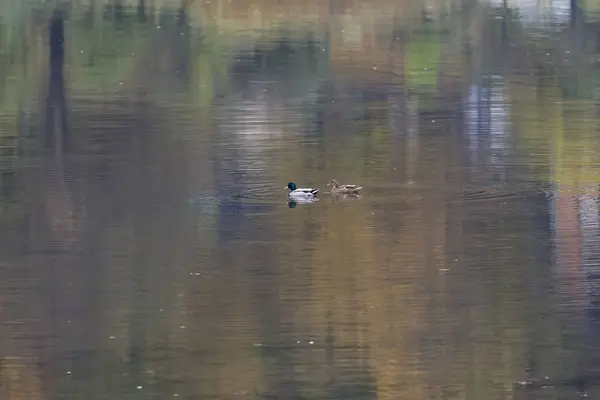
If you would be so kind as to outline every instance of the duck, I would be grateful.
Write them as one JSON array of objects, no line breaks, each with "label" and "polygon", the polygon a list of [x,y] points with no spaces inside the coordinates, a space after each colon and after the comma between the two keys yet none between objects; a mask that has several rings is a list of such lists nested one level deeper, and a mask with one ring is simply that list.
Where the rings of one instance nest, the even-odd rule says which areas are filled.
[{"label": "duck", "polygon": [[334,195],[348,195],[357,196],[360,194],[360,190],[362,190],[362,186],[351,184],[340,185],[339,181],[333,178],[328,185],[332,187],[331,192]]},{"label": "duck", "polygon": [[299,202],[310,201],[315,200],[320,189],[308,188],[297,188],[296,183],[292,182],[288,182],[290,183],[284,188],[289,190],[288,195],[288,200],[293,201]]}]

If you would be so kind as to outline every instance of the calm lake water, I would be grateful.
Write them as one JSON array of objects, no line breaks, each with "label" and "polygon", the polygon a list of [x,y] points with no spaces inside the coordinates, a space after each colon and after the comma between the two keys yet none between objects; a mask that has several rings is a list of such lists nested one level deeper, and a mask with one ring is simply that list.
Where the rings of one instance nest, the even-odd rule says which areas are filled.
[{"label": "calm lake water", "polygon": [[[600,398],[600,136],[600,6],[554,1],[551,8],[510,1],[218,1],[5,1],[0,16],[0,396],[1,400],[32,399],[432,399],[499,400]],[[322,190],[315,204],[287,204],[287,181]],[[326,185],[332,178],[365,187],[359,199],[333,199]]]}]

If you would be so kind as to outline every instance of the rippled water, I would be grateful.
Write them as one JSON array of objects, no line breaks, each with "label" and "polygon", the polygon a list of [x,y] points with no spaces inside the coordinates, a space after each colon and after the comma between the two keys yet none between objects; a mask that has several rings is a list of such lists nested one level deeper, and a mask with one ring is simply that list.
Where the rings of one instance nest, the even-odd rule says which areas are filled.
[{"label": "rippled water", "polygon": [[[385,1],[297,2],[157,1],[11,3],[0,11],[0,399],[573,399],[600,395],[599,227],[600,143],[598,139],[599,54],[597,10],[555,2],[552,8],[500,2],[399,2]],[[290,181],[320,190],[318,203],[289,205],[283,187]],[[359,199],[333,198],[326,184],[333,178],[365,187]]]}]

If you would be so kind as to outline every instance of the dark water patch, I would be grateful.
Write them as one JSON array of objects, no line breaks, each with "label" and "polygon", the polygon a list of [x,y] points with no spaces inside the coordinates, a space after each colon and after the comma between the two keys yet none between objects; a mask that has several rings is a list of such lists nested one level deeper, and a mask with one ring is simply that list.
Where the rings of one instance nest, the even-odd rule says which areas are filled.
[{"label": "dark water patch", "polygon": [[456,201],[473,201],[498,200],[514,198],[525,198],[535,196],[542,196],[547,200],[551,200],[558,196],[565,194],[574,200],[590,196],[591,193],[592,198],[598,198],[595,188],[588,186],[575,187],[553,183],[527,182],[517,182],[510,182],[503,186],[499,186],[477,189],[468,189],[457,195]]},{"label": "dark water patch", "polygon": [[600,374],[585,374],[579,376],[568,378],[555,378],[545,377],[540,379],[536,379],[519,381],[514,384],[516,390],[526,390],[533,391],[542,389],[557,388],[557,387],[570,388],[577,394],[583,397],[589,397],[585,392],[592,387],[596,387],[600,386]]},{"label": "dark water patch", "polygon": [[455,201],[464,201],[468,202],[475,201],[498,200],[509,199],[517,197],[518,193],[515,192],[511,193],[506,193],[500,192],[493,190],[489,190],[482,189],[480,190],[469,191],[458,196],[458,199]]}]

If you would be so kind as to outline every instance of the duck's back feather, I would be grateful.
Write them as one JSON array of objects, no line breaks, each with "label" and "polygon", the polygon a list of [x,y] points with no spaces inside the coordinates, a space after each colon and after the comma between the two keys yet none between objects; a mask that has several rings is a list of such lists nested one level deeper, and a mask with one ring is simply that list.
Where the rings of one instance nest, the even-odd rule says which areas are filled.
[{"label": "duck's back feather", "polygon": [[298,192],[309,193],[315,195],[319,192],[319,189],[307,188],[299,188],[294,191],[294,192]]}]

